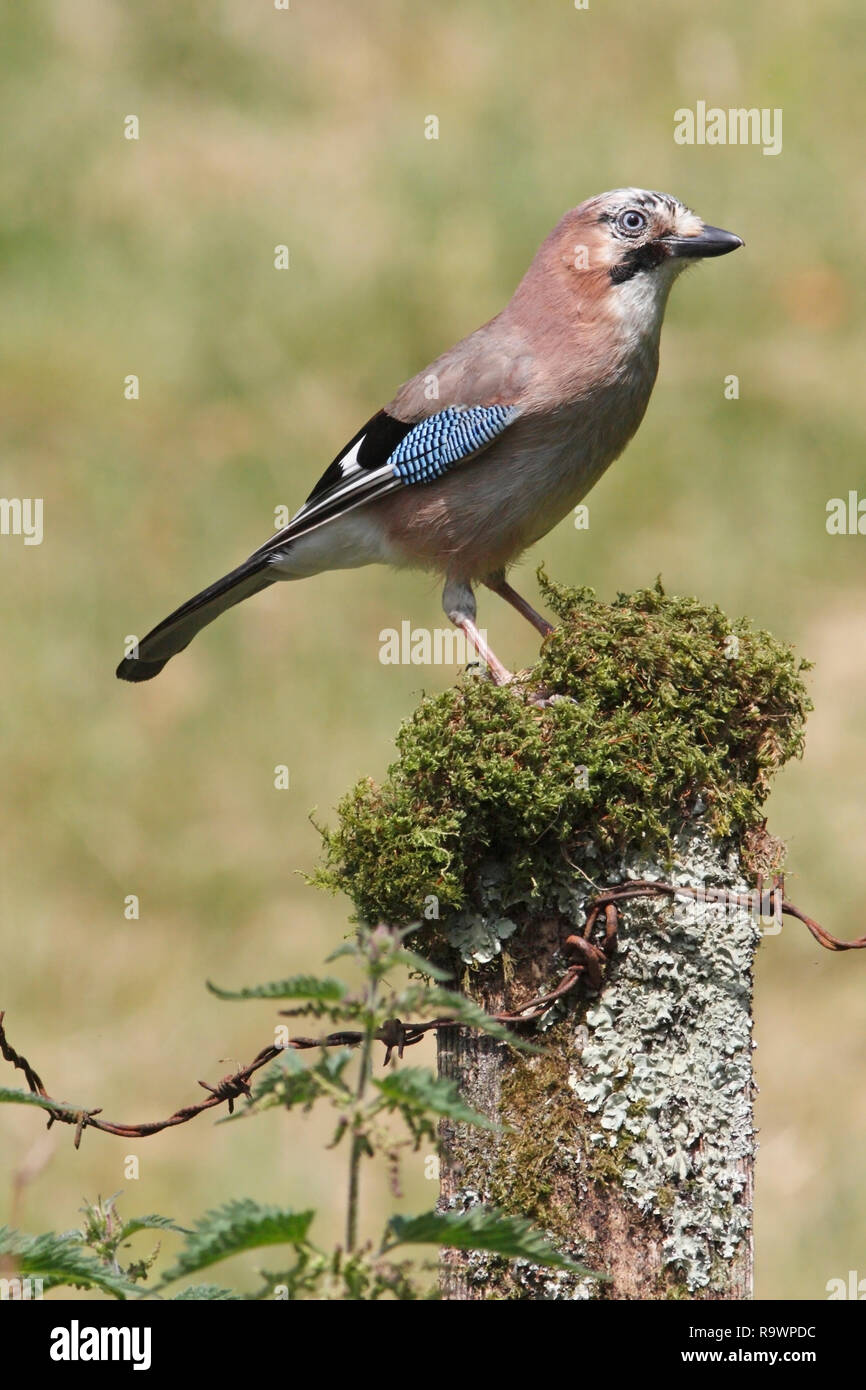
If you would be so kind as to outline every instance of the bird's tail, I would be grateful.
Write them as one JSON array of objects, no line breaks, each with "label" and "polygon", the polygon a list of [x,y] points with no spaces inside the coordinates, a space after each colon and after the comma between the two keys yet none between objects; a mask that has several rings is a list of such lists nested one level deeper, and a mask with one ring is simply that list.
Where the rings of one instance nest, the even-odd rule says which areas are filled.
[{"label": "bird's tail", "polygon": [[185,603],[145,636],[138,645],[137,655],[126,657],[117,668],[116,677],[129,682],[140,682],[152,679],[161,671],[170,658],[187,647],[198,632],[226,610],[268,586],[279,577],[270,570],[268,558],[251,558]]}]

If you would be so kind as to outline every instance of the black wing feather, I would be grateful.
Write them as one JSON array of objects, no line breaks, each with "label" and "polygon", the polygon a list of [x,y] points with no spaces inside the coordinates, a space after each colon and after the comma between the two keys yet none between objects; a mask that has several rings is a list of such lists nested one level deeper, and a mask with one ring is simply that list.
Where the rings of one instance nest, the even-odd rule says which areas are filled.
[{"label": "black wing feather", "polygon": [[[403,484],[387,463],[395,448],[414,426],[391,417],[381,409],[347,444],[326,470],[301,508],[285,527],[254,552],[250,559],[277,553],[292,541],[323,525],[334,518],[378,497],[399,489]],[[349,468],[344,470],[345,462],[357,446],[357,453]]]},{"label": "black wing feather", "polygon": [[380,410],[364,425],[339,453],[320,478],[306,500],[305,506],[317,501],[345,478],[341,466],[343,462],[358,444],[359,440],[363,440],[357,454],[356,462],[359,469],[372,470],[384,465],[397,446],[414,425],[390,417],[384,410]]}]

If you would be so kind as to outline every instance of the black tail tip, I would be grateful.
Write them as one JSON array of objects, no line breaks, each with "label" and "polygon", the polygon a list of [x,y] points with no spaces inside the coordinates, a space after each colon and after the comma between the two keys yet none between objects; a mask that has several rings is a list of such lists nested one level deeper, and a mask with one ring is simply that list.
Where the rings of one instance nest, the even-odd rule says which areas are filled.
[{"label": "black tail tip", "polygon": [[123,660],[117,668],[116,675],[118,679],[133,683],[138,683],[150,680],[159,674],[167,663],[168,657],[162,660],[150,661],[130,657]]}]

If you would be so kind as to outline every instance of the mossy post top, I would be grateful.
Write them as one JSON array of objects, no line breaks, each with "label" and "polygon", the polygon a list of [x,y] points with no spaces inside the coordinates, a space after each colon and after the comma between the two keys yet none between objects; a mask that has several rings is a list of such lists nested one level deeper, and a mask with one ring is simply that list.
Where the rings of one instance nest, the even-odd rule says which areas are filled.
[{"label": "mossy post top", "polygon": [[[338,828],[326,834],[327,859],[317,881],[348,894],[361,918],[398,924],[472,910],[490,866],[496,864],[498,900],[542,903],[556,893],[563,866],[606,852],[667,851],[686,822],[700,814],[714,836],[738,839],[748,868],[750,839],[764,825],[761,810],[774,773],[803,747],[805,716],[811,707],[802,678],[808,663],[746,619],[731,620],[716,606],[665,594],[660,583],[604,604],[590,589],[567,589],[540,576],[546,602],[560,619],[535,665],[517,686],[497,687],[481,679],[466,679],[444,694],[424,699],[396,737],[398,756],[381,786],[364,780],[340,803]],[[538,692],[559,697],[542,707],[531,700]]]}]

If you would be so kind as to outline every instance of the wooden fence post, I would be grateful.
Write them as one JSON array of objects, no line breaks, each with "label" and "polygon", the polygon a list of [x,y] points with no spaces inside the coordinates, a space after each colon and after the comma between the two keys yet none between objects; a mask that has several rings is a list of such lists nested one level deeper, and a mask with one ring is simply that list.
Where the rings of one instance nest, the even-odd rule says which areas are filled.
[{"label": "wooden fence post", "polygon": [[[580,984],[577,999],[553,1004],[546,1026],[532,1034],[545,1050],[538,1056],[518,1055],[505,1045],[458,1028],[439,1035],[439,1072],[457,1081],[467,1102],[509,1129],[501,1135],[446,1122],[442,1128],[441,1207],[461,1211],[482,1200],[532,1218],[562,1250],[611,1279],[605,1284],[473,1252],[450,1251],[443,1262],[442,1291],[447,1299],[748,1298],[752,1295],[752,962],[759,935],[758,913],[729,902],[639,897],[620,908],[618,942],[598,992]],[[491,963],[466,971],[473,944],[462,932],[454,963],[470,996],[490,1012],[514,1011],[563,973],[570,956],[562,943],[575,924],[551,916],[524,920]],[[748,893],[733,845],[715,845],[698,820],[680,837],[673,873],[639,858],[591,864],[598,885],[654,877],[692,886]],[[577,910],[593,891],[576,869],[574,885]],[[480,953],[491,950],[489,923]]]}]

